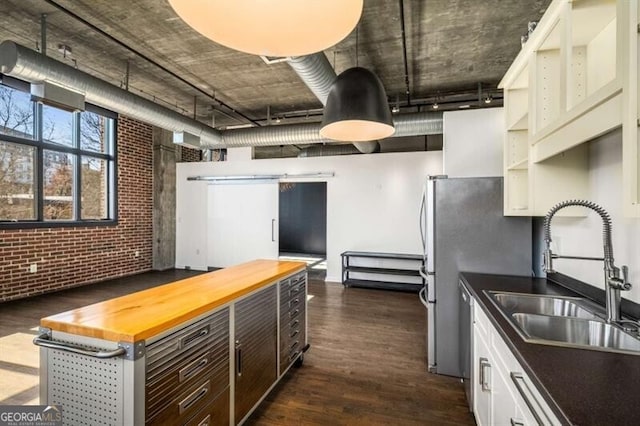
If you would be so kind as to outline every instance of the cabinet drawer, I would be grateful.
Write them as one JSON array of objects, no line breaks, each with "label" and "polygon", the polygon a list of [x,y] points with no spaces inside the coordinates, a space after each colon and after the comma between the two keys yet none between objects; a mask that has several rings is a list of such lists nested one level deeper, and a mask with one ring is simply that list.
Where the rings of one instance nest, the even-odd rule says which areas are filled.
[{"label": "cabinet drawer", "polygon": [[146,356],[147,374],[156,370],[170,368],[171,364],[182,362],[182,358],[198,348],[207,345],[214,337],[218,332],[225,328],[228,330],[228,324],[229,310],[226,308],[218,312],[157,341],[147,346],[146,351]]},{"label": "cabinet drawer", "polygon": [[228,386],[221,394],[217,396],[213,402],[191,418],[188,422],[183,425],[187,426],[229,426],[230,408],[230,392]]},{"label": "cabinet drawer", "polygon": [[192,358],[178,369],[174,369],[170,374],[162,376],[157,380],[148,384],[146,390],[146,408],[148,417],[152,417],[171,403],[171,401],[187,387],[204,377],[208,377],[211,381],[210,392],[217,394],[229,385],[229,361],[228,340],[226,340],[222,348],[213,348]]},{"label": "cabinet drawer", "polygon": [[157,426],[184,424],[205,407],[209,406],[215,398],[216,395],[212,392],[212,384],[210,378],[206,377],[186,389],[175,398],[160,412],[156,415],[146,420],[147,425],[159,425]]},{"label": "cabinet drawer", "polygon": [[205,379],[209,379],[209,386],[204,394],[217,394],[229,385],[229,310],[226,308],[216,313],[150,345],[151,357],[147,360],[146,383],[145,387],[146,399],[145,408],[147,419],[153,419],[181,398],[186,390]]}]

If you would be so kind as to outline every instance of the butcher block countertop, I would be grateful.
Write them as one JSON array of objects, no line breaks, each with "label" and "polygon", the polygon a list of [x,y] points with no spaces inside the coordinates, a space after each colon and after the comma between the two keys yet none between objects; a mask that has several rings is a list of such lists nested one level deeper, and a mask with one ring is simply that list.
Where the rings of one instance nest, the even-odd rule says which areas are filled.
[{"label": "butcher block countertop", "polygon": [[147,339],[169,329],[291,274],[305,270],[306,264],[302,262],[267,260],[256,260],[246,263],[222,269],[131,294],[47,317],[42,319],[40,325],[52,330],[117,342],[136,342]]}]

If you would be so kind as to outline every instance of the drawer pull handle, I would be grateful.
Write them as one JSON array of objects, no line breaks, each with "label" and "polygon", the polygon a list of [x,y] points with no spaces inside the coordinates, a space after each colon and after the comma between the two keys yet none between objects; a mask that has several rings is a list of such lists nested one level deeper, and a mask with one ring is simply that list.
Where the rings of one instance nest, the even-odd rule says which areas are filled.
[{"label": "drawer pull handle", "polygon": [[209,413],[200,423],[199,422],[197,426],[209,426],[211,418],[211,416]]},{"label": "drawer pull handle", "polygon": [[[535,396],[531,391],[528,386],[528,385],[524,379],[524,376],[520,373],[511,372],[510,374],[511,378],[522,398],[525,402],[530,411],[538,424],[541,425],[549,424],[551,423],[547,417],[547,422],[543,422],[543,420],[540,414],[534,405],[533,400],[536,405],[540,407],[540,403],[536,400]],[[546,417],[546,414],[542,414]]]},{"label": "drawer pull handle", "polygon": [[237,340],[235,345],[236,359],[236,373],[238,377],[242,377],[242,350],[241,345],[239,340]]},{"label": "drawer pull handle", "polygon": [[295,352],[291,355],[290,355],[288,359],[289,361],[290,362],[291,362],[298,356],[300,352],[298,351]]},{"label": "drawer pull handle", "polygon": [[297,347],[299,343],[299,341],[295,341],[292,345],[291,343],[290,350],[291,350]]},{"label": "drawer pull handle", "polygon": [[201,388],[195,391],[189,395],[179,403],[179,413],[182,414],[191,407],[208,393],[209,389],[210,382],[208,380]]},{"label": "drawer pull handle", "polygon": [[209,363],[208,359],[205,355],[205,357],[199,360],[193,362],[183,368],[179,372],[179,381],[180,383],[189,378],[199,371]]},{"label": "drawer pull handle", "polygon": [[300,291],[300,287],[296,287],[292,288],[289,292],[290,297],[291,296],[296,294]]},{"label": "drawer pull handle", "polygon": [[289,312],[289,317],[292,318],[296,317],[299,313],[299,309],[295,309],[294,311]]},{"label": "drawer pull handle", "polygon": [[510,418],[510,422],[511,426],[525,426],[524,422],[520,420],[517,420],[513,418]]},{"label": "drawer pull handle", "polygon": [[188,346],[193,344],[202,338],[209,334],[209,325],[206,326],[195,332],[181,338],[179,342],[179,349],[182,349]]},{"label": "drawer pull handle", "polygon": [[290,328],[294,328],[298,326],[299,324],[299,320],[297,319],[295,320],[290,324]]},{"label": "drawer pull handle", "polygon": [[299,298],[295,298],[295,299],[289,302],[289,306],[291,307],[299,304],[300,302]]},{"label": "drawer pull handle", "polygon": [[491,364],[489,362],[487,358],[481,357],[479,359],[479,382],[482,391],[491,391],[485,372],[485,368],[491,368]]},{"label": "drawer pull handle", "polygon": [[295,330],[290,334],[290,338],[292,338],[299,334],[299,330],[295,329],[297,330]]}]

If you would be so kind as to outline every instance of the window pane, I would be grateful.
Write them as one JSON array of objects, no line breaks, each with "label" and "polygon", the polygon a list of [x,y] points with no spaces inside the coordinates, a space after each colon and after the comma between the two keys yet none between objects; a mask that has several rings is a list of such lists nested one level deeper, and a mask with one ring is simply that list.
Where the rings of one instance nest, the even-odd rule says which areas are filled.
[{"label": "window pane", "polygon": [[69,112],[45,105],[43,105],[43,129],[42,127],[43,141],[46,142],[60,144],[66,146],[73,146],[73,120],[74,114]]},{"label": "window pane", "polygon": [[50,151],[44,150],[44,169],[43,173],[44,183],[44,220],[69,220],[73,219],[73,190],[74,186],[73,157],[72,155],[54,151]]},{"label": "window pane", "polygon": [[9,87],[0,85],[0,133],[2,133],[18,137],[33,139],[34,105],[30,100],[30,94],[13,89]]},{"label": "window pane", "polygon": [[81,149],[98,152],[111,153],[110,145],[111,131],[110,132],[112,119],[90,112],[86,111],[81,113]]},{"label": "window pane", "polygon": [[107,161],[101,159],[89,157],[82,157],[81,174],[81,213],[82,219],[104,219],[108,218],[108,189],[107,185],[108,179]]},{"label": "window pane", "polygon": [[35,148],[14,144],[4,142],[0,142],[0,220],[33,220],[36,218],[35,213],[35,207],[34,162]]}]

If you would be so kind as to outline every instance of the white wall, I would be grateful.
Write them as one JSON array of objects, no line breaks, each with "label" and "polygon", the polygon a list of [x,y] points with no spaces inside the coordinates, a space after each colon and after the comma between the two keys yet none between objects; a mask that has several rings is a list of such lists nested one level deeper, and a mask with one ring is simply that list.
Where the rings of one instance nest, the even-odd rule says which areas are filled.
[{"label": "white wall", "polygon": [[[590,174],[589,178],[590,192],[589,199],[604,207],[612,217],[613,227],[613,242],[615,262],[617,266],[628,265],[632,290],[628,292],[622,292],[622,296],[640,304],[640,219],[624,218],[622,210],[622,143],[620,130],[617,130],[590,142]],[[560,254],[569,255],[602,256],[602,223],[600,217],[594,212],[590,212],[586,218],[568,218],[554,217],[551,227],[553,244],[552,249]],[[603,289],[604,285],[602,262],[569,260],[557,259],[554,263],[554,268],[560,272]]]},{"label": "white wall", "polygon": [[418,254],[422,252],[418,227],[418,209],[423,185],[427,174],[442,174],[442,152],[410,152],[360,155],[224,162],[190,163],[177,163],[177,191],[176,268],[188,266],[194,269],[206,269],[207,199],[206,182],[186,181],[187,176],[206,175],[238,175],[328,172],[335,172],[335,177],[327,179],[327,281],[340,282],[341,264],[340,253],[347,250],[382,251]]},{"label": "white wall", "polygon": [[444,161],[443,172],[450,177],[484,177],[503,176],[504,108],[487,108],[485,109],[445,112],[443,120],[444,132],[443,139]]}]

